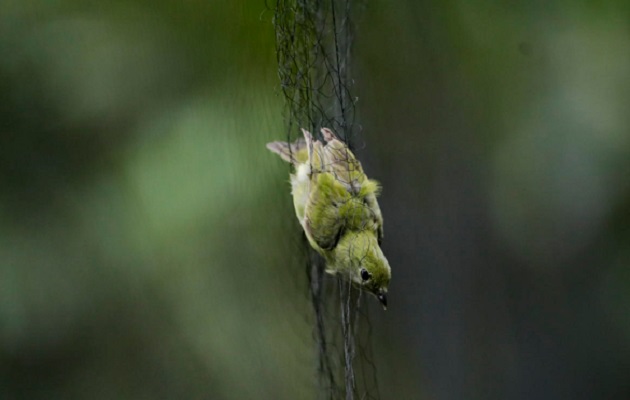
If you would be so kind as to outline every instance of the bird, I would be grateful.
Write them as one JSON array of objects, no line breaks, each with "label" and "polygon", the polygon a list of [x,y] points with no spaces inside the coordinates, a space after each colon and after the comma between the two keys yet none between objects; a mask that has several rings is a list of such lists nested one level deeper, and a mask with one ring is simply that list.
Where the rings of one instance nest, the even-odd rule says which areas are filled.
[{"label": "bird", "polygon": [[322,256],[326,263],[326,272],[333,275],[340,275],[359,287],[376,296],[386,310],[388,288],[391,277],[391,268],[381,249],[384,234],[382,214],[377,199],[382,187],[377,181],[368,178],[359,161],[345,143],[330,128],[321,128],[321,133],[325,143],[315,139],[309,130],[302,129],[303,137],[292,143],[281,141],[269,142],[266,147],[294,167],[290,177],[295,214],[312,248]]}]

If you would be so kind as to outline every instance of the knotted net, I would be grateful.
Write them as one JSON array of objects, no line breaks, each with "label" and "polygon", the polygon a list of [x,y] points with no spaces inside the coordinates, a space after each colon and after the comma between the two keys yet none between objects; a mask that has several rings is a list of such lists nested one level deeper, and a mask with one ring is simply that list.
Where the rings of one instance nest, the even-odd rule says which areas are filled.
[{"label": "knotted net", "polygon": [[[355,120],[356,97],[352,95],[353,80],[351,72],[352,48],[355,31],[354,21],[351,17],[364,6],[360,0],[277,0],[273,9],[280,89],[285,101],[286,138],[288,142],[294,142],[300,134],[300,128],[304,128],[318,135],[321,127],[330,127],[352,150],[361,127]],[[306,265],[310,296],[314,317],[313,331],[317,349],[318,399],[375,399],[379,397],[371,344],[371,328],[364,295],[346,280],[332,277],[324,273],[324,262],[313,250],[309,250]]]}]

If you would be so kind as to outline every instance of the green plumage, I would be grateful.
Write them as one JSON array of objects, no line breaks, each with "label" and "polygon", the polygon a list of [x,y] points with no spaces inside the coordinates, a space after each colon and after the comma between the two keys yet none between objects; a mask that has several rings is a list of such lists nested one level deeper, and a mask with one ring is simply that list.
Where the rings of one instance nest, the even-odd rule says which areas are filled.
[{"label": "green plumage", "polygon": [[380,185],[375,181],[367,178],[360,163],[344,143],[328,128],[321,129],[326,144],[314,140],[310,132],[303,130],[304,138],[293,143],[281,142],[268,143],[267,148],[295,166],[295,171],[291,176],[292,192],[296,214],[312,247],[326,259],[328,273],[341,274],[377,296],[386,307],[386,294],[391,275],[391,269],[380,248],[380,243],[383,237],[383,221],[376,197],[380,191]]}]

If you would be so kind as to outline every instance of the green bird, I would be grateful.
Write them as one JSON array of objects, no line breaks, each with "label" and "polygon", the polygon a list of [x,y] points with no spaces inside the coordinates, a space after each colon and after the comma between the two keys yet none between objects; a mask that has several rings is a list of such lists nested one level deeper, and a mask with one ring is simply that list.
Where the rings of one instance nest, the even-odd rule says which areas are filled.
[{"label": "green bird", "polygon": [[267,148],[294,166],[295,170],[290,176],[295,212],[310,244],[326,260],[326,273],[339,274],[349,279],[358,286],[374,294],[385,308],[387,307],[387,292],[391,274],[391,268],[380,247],[383,236],[383,219],[376,197],[380,191],[380,185],[366,176],[360,163],[348,147],[329,128],[321,128],[325,144],[313,138],[311,133],[302,129],[304,136],[293,143],[279,141],[268,143]]}]

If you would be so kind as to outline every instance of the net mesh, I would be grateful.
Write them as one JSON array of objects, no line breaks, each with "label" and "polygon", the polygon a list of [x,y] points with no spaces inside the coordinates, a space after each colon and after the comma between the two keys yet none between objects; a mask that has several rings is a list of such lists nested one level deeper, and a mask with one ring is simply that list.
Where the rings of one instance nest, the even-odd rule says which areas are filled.
[{"label": "net mesh", "polygon": [[[365,6],[362,2],[347,0],[277,0],[273,7],[278,69],[281,92],[286,101],[285,118],[287,125],[287,142],[294,142],[300,134],[300,128],[304,128],[319,136],[319,128],[330,127],[352,150],[361,127],[355,121],[355,110],[357,98],[352,96],[351,90],[354,83],[351,77],[351,52],[355,29],[352,16]],[[363,294],[348,281],[331,277],[325,273],[324,260],[311,249],[305,263],[314,318],[313,332],[317,349],[318,399],[378,399],[379,394],[371,344],[371,327]],[[304,239],[304,245],[310,247]]]},{"label": "net mesh", "polygon": [[352,139],[358,127],[355,121],[355,110],[356,98],[350,92],[353,82],[349,77],[353,31],[351,12],[356,8],[350,0],[325,1],[317,0],[277,0],[274,12],[274,24],[276,32],[277,63],[281,89],[287,103],[286,115],[289,139],[295,139],[300,126],[316,133],[318,127],[330,127],[349,145],[353,146]]}]

